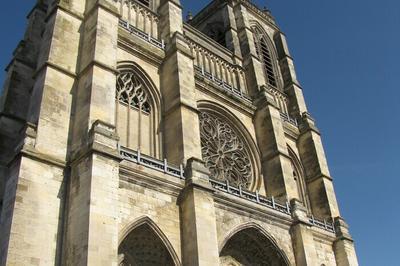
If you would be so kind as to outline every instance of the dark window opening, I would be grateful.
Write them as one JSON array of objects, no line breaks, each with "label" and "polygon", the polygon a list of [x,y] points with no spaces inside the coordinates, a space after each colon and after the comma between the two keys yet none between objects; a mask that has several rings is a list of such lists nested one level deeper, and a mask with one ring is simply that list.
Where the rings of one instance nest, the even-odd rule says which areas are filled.
[{"label": "dark window opening", "polygon": [[147,7],[150,7],[150,0],[138,0],[136,1]]},{"label": "dark window opening", "polygon": [[271,54],[265,41],[264,38],[261,38],[260,41],[261,51],[259,51],[259,53],[261,52],[261,54],[264,66],[264,69],[266,73],[268,83],[273,86],[276,87],[277,85],[275,74],[273,66]]}]

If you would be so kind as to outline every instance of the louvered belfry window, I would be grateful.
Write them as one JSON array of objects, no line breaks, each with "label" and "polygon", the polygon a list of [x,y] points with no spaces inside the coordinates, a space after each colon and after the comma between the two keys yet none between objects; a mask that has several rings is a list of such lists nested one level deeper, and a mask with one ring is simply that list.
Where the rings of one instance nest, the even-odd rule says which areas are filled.
[{"label": "louvered belfry window", "polygon": [[260,40],[261,55],[263,62],[264,68],[267,78],[268,83],[273,86],[276,87],[277,85],[275,74],[272,62],[271,54],[267,45],[263,36]]},{"label": "louvered belfry window", "polygon": [[266,37],[255,28],[253,28],[254,40],[256,48],[257,55],[258,55],[263,64],[264,69],[266,78],[268,84],[274,87],[277,87],[277,82],[275,70],[274,68],[272,55],[269,47],[266,40]]}]

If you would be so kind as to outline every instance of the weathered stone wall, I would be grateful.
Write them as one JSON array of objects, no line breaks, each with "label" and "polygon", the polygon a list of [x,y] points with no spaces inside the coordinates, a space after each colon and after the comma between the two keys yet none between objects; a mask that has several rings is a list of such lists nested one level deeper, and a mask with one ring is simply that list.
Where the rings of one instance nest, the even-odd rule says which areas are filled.
[{"label": "weathered stone wall", "polygon": [[43,265],[56,264],[61,253],[63,229],[63,215],[65,195],[65,187],[64,172],[62,168],[50,165],[46,163],[24,157],[15,162],[11,168],[8,181],[6,187],[7,192],[4,201],[4,207],[1,220],[1,265],[5,265],[7,258],[7,265]]},{"label": "weathered stone wall", "polygon": [[[278,246],[282,249],[292,265],[295,265],[291,236],[289,232],[290,226],[285,222],[273,219],[267,215],[262,213],[254,214],[256,213],[249,213],[245,211],[239,211],[235,208],[227,208],[225,204],[217,203],[216,208],[217,227],[218,237],[218,242],[220,250],[221,251],[228,238],[233,236],[231,234],[239,229],[244,229],[255,224],[263,228],[276,242]],[[247,247],[243,247],[244,251]]]},{"label": "weathered stone wall", "polygon": [[183,182],[171,176],[160,174],[153,170],[150,170],[132,163],[124,162],[120,174],[120,180],[118,194],[119,221],[119,242],[122,242],[123,238],[132,230],[131,226],[143,217],[147,217],[153,221],[165,235],[171,244],[178,257],[181,258],[181,236],[180,232],[181,228],[180,213],[178,202],[179,191],[183,188]]},{"label": "weathered stone wall", "polygon": [[319,265],[333,266],[337,265],[333,248],[332,241],[327,240],[320,236],[315,236],[314,239],[318,262]]}]

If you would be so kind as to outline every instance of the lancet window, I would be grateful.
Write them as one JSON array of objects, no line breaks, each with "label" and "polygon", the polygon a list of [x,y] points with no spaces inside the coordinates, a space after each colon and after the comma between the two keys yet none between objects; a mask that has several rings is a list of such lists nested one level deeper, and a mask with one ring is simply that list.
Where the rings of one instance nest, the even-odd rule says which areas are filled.
[{"label": "lancet window", "polygon": [[120,144],[125,147],[136,150],[139,150],[145,154],[157,157],[159,154],[158,148],[159,144],[158,130],[156,128],[158,124],[158,115],[156,111],[156,106],[153,98],[149,90],[149,82],[146,82],[142,75],[138,75],[138,72],[131,69],[123,69],[117,77],[116,92],[116,126],[117,132],[120,138]]},{"label": "lancet window", "polygon": [[256,27],[253,27],[253,33],[256,50],[261,62],[262,62],[265,74],[266,80],[268,84],[274,87],[278,86],[276,68],[273,59],[272,53],[268,44],[268,37],[257,29]]},{"label": "lancet window", "polygon": [[301,164],[298,158],[291,148],[289,148],[289,154],[291,158],[291,163],[293,174],[293,176],[297,186],[297,190],[299,197],[299,199],[304,205],[305,206],[309,208],[309,203],[307,193],[306,185],[305,183],[303,169]]},{"label": "lancet window", "polygon": [[246,146],[244,141],[231,124],[214,114],[203,110],[200,115],[200,120],[201,140],[203,160],[204,160],[214,179],[222,181],[228,181],[231,185],[248,189],[251,185],[254,173],[251,160],[250,153]]}]

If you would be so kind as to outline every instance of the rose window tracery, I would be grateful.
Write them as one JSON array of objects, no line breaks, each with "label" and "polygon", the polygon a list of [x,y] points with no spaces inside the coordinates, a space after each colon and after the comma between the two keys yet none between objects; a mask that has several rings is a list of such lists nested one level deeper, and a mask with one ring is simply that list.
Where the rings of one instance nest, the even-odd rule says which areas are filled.
[{"label": "rose window tracery", "polygon": [[133,72],[124,72],[119,74],[117,78],[117,100],[122,103],[134,108],[141,110],[142,112],[149,113],[151,112],[151,108],[148,100],[148,96],[141,81],[138,78]]},{"label": "rose window tracery", "polygon": [[208,169],[210,170],[212,178],[223,181],[229,181],[231,185],[239,187],[248,188],[251,184],[253,174],[251,160],[248,152],[243,141],[232,127],[221,119],[214,115],[207,112],[202,112],[200,115],[200,120],[202,155]]}]

